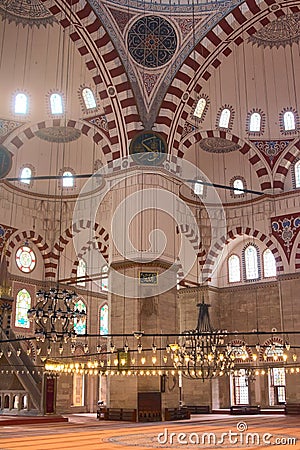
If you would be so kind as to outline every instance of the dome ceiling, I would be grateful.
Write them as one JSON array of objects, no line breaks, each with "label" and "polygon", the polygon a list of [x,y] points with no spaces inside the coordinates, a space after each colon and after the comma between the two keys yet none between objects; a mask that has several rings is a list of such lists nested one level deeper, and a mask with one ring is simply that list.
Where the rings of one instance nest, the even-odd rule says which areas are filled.
[{"label": "dome ceiling", "polygon": [[[27,163],[32,164],[39,175],[56,174],[61,167],[51,166],[48,158],[45,166],[47,151],[59,154],[67,148],[67,159],[64,165],[73,168],[76,174],[92,172],[95,160],[110,162],[128,154],[130,143],[141,129],[158,131],[167,142],[169,151],[181,158],[194,159],[200,150],[201,159],[220,158],[229,151],[227,161],[250,165],[259,156],[256,172],[264,173],[269,186],[268,176],[278,164],[281,157],[293,143],[295,136],[283,135],[279,114],[286,108],[299,109],[296,100],[300,95],[294,76],[300,71],[298,47],[300,11],[296,1],[283,6],[279,4],[269,5],[254,0],[243,3],[196,3],[194,10],[183,1],[171,5],[151,3],[103,1],[97,0],[72,0],[72,6],[65,0],[12,0],[1,5],[2,18],[7,20],[2,56],[4,62],[0,71],[0,86],[4,87],[0,109],[0,144],[5,145],[14,155],[11,176],[17,176],[20,167]],[[67,100],[66,117],[59,120],[53,119],[46,107],[49,91],[60,88]],[[23,89],[30,95],[30,112],[27,117],[20,118],[12,114],[11,101],[13,93]],[[99,108],[92,115],[83,111],[79,92],[81,86],[91,86],[95,91]],[[216,132],[220,108],[228,104],[234,113],[232,126],[224,133]],[[246,124],[251,111],[259,111],[263,118],[263,132],[259,135],[249,135]],[[203,121],[197,121],[193,115],[193,109],[200,95],[205,95],[210,105]],[[31,21],[48,17],[52,19],[45,23]],[[11,19],[9,10],[14,12],[16,20]],[[45,155],[34,160],[34,153]],[[40,191],[37,182],[32,190]],[[250,178],[248,168],[243,176]],[[229,173],[234,177],[234,167]]]}]

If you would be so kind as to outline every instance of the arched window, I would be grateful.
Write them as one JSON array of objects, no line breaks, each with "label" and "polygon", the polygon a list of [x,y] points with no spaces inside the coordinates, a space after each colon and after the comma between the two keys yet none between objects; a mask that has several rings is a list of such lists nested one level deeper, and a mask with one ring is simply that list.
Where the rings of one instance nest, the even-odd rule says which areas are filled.
[{"label": "arched window", "polygon": [[[85,316],[80,318],[81,319],[75,319],[74,322],[74,328],[75,332],[79,335],[83,335],[86,334],[86,315]],[[83,312],[86,314],[86,306],[84,302],[80,299],[75,304],[75,311]]]},{"label": "arched window", "polygon": [[86,276],[86,263],[81,257],[78,262],[77,271],[77,278],[79,278],[78,282],[77,280],[77,285],[80,286],[84,287],[86,283],[85,284],[85,280],[81,280],[79,279]]},{"label": "arched window", "polygon": [[27,328],[31,327],[30,326],[30,322],[27,314],[29,309],[31,308],[31,297],[29,293],[26,289],[23,289],[18,292],[16,300],[16,304],[15,325],[16,327]]},{"label": "arched window", "polygon": [[63,187],[66,188],[74,187],[74,178],[72,172],[68,171],[64,171],[62,177],[63,177],[62,184]]},{"label": "arched window", "polygon": [[260,132],[261,128],[261,117],[260,113],[257,112],[253,112],[250,117],[249,130],[251,132]]},{"label": "arched window", "polygon": [[50,97],[50,105],[52,115],[63,114],[63,103],[62,96],[58,93],[52,93]]},{"label": "arched window", "polygon": [[300,188],[300,160],[295,164],[294,168],[295,180],[295,186],[296,188]]},{"label": "arched window", "polygon": [[19,93],[15,95],[14,108],[14,110],[15,114],[19,114],[26,115],[28,112],[28,96],[24,93]]},{"label": "arched window", "polygon": [[229,127],[229,123],[231,114],[230,110],[228,108],[224,108],[221,113],[219,121],[219,127],[222,128],[227,128]]},{"label": "arched window", "polygon": [[266,249],[263,253],[263,266],[264,276],[265,278],[270,277],[275,277],[276,275],[276,263],[275,258],[271,250],[270,249]]},{"label": "arched window", "polygon": [[256,247],[253,245],[248,245],[244,251],[245,267],[245,276],[246,280],[254,280],[259,279],[258,257],[258,253]]},{"label": "arched window", "polygon": [[100,309],[100,335],[107,335],[109,331],[109,313],[108,304],[106,303],[102,305]]},{"label": "arched window", "polygon": [[200,182],[196,182],[194,185],[194,194],[199,195],[203,195],[204,187],[204,185]]},{"label": "arched window", "polygon": [[108,269],[109,271],[108,265],[104,265],[102,268],[101,273],[101,290],[105,292],[109,291],[108,290]]},{"label": "arched window", "polygon": [[240,259],[237,255],[231,255],[228,260],[228,276],[229,282],[237,282],[241,281]]},{"label": "arched window", "polygon": [[97,106],[94,94],[92,90],[90,88],[86,87],[82,89],[82,96],[85,106],[87,110],[96,108]]},{"label": "arched window", "polygon": [[291,111],[287,111],[283,114],[283,118],[284,130],[287,131],[291,131],[295,130],[296,126],[295,117],[294,113]]},{"label": "arched window", "polygon": [[237,178],[239,179],[235,179],[233,183],[234,191],[234,195],[243,195],[244,193],[244,184],[242,180],[243,179]]},{"label": "arched window", "polygon": [[198,118],[201,119],[203,115],[205,108],[207,104],[207,103],[206,99],[202,97],[202,98],[199,99],[195,108],[193,115]]},{"label": "arched window", "polygon": [[20,181],[25,184],[30,184],[31,182],[32,171],[30,167],[23,167],[21,171],[20,177]]}]

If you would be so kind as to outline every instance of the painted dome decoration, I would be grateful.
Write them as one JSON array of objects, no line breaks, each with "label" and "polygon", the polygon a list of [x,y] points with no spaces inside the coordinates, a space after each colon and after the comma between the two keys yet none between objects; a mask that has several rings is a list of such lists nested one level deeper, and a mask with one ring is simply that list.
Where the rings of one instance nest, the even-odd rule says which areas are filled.
[{"label": "painted dome decoration", "polygon": [[135,61],[146,68],[156,68],[164,65],[170,61],[176,51],[177,45],[177,38],[176,33],[172,25],[166,20],[158,16],[147,16],[139,19],[132,25],[128,33],[127,40],[128,48],[130,54]]}]

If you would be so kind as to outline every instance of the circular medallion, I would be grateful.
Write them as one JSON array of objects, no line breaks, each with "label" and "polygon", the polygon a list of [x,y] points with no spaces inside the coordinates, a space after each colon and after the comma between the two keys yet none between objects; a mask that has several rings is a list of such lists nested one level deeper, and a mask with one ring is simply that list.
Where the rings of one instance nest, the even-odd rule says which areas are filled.
[{"label": "circular medallion", "polygon": [[151,131],[144,131],[135,136],[131,142],[129,151],[132,156],[133,160],[139,164],[147,165],[152,166],[160,165],[165,159],[167,152],[167,145],[165,141],[158,133]]},{"label": "circular medallion", "polygon": [[128,33],[127,42],[129,52],[135,61],[145,67],[150,68],[155,68],[165,65],[173,56],[177,47],[177,40],[176,33],[172,25],[166,20],[158,16],[147,16],[137,20],[131,27]]},{"label": "circular medallion", "polygon": [[12,164],[12,156],[11,154],[4,146],[0,145],[0,179],[5,177],[9,172],[11,168]]},{"label": "circular medallion", "polygon": [[50,142],[63,143],[67,142],[71,142],[78,139],[81,135],[81,131],[73,127],[55,126],[54,127],[50,127],[39,130],[35,132],[35,135],[41,139]]},{"label": "circular medallion", "polygon": [[208,138],[203,138],[199,143],[201,149],[207,152],[212,153],[224,153],[231,152],[237,150],[238,150],[242,147],[240,145],[230,140],[224,138],[216,137],[206,137]]},{"label": "circular medallion", "polygon": [[17,250],[16,255],[16,262],[17,266],[22,272],[26,273],[30,273],[35,268],[36,264],[36,256],[32,249],[31,249],[27,246],[22,246]]}]

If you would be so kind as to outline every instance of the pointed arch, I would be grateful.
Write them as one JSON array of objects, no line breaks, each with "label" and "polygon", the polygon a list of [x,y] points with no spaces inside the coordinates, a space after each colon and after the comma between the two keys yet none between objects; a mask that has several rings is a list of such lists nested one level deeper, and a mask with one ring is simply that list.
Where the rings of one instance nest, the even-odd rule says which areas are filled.
[{"label": "pointed arch", "polygon": [[272,238],[266,235],[257,229],[253,229],[249,227],[236,227],[228,232],[226,236],[224,236],[217,242],[214,245],[210,250],[207,256],[203,269],[203,274],[205,279],[210,280],[215,267],[217,263],[221,256],[226,244],[240,236],[247,235],[245,236],[253,237],[261,241],[265,246],[271,250],[274,256],[276,261],[276,265],[277,273],[282,273],[284,269],[282,258],[280,253]]}]

